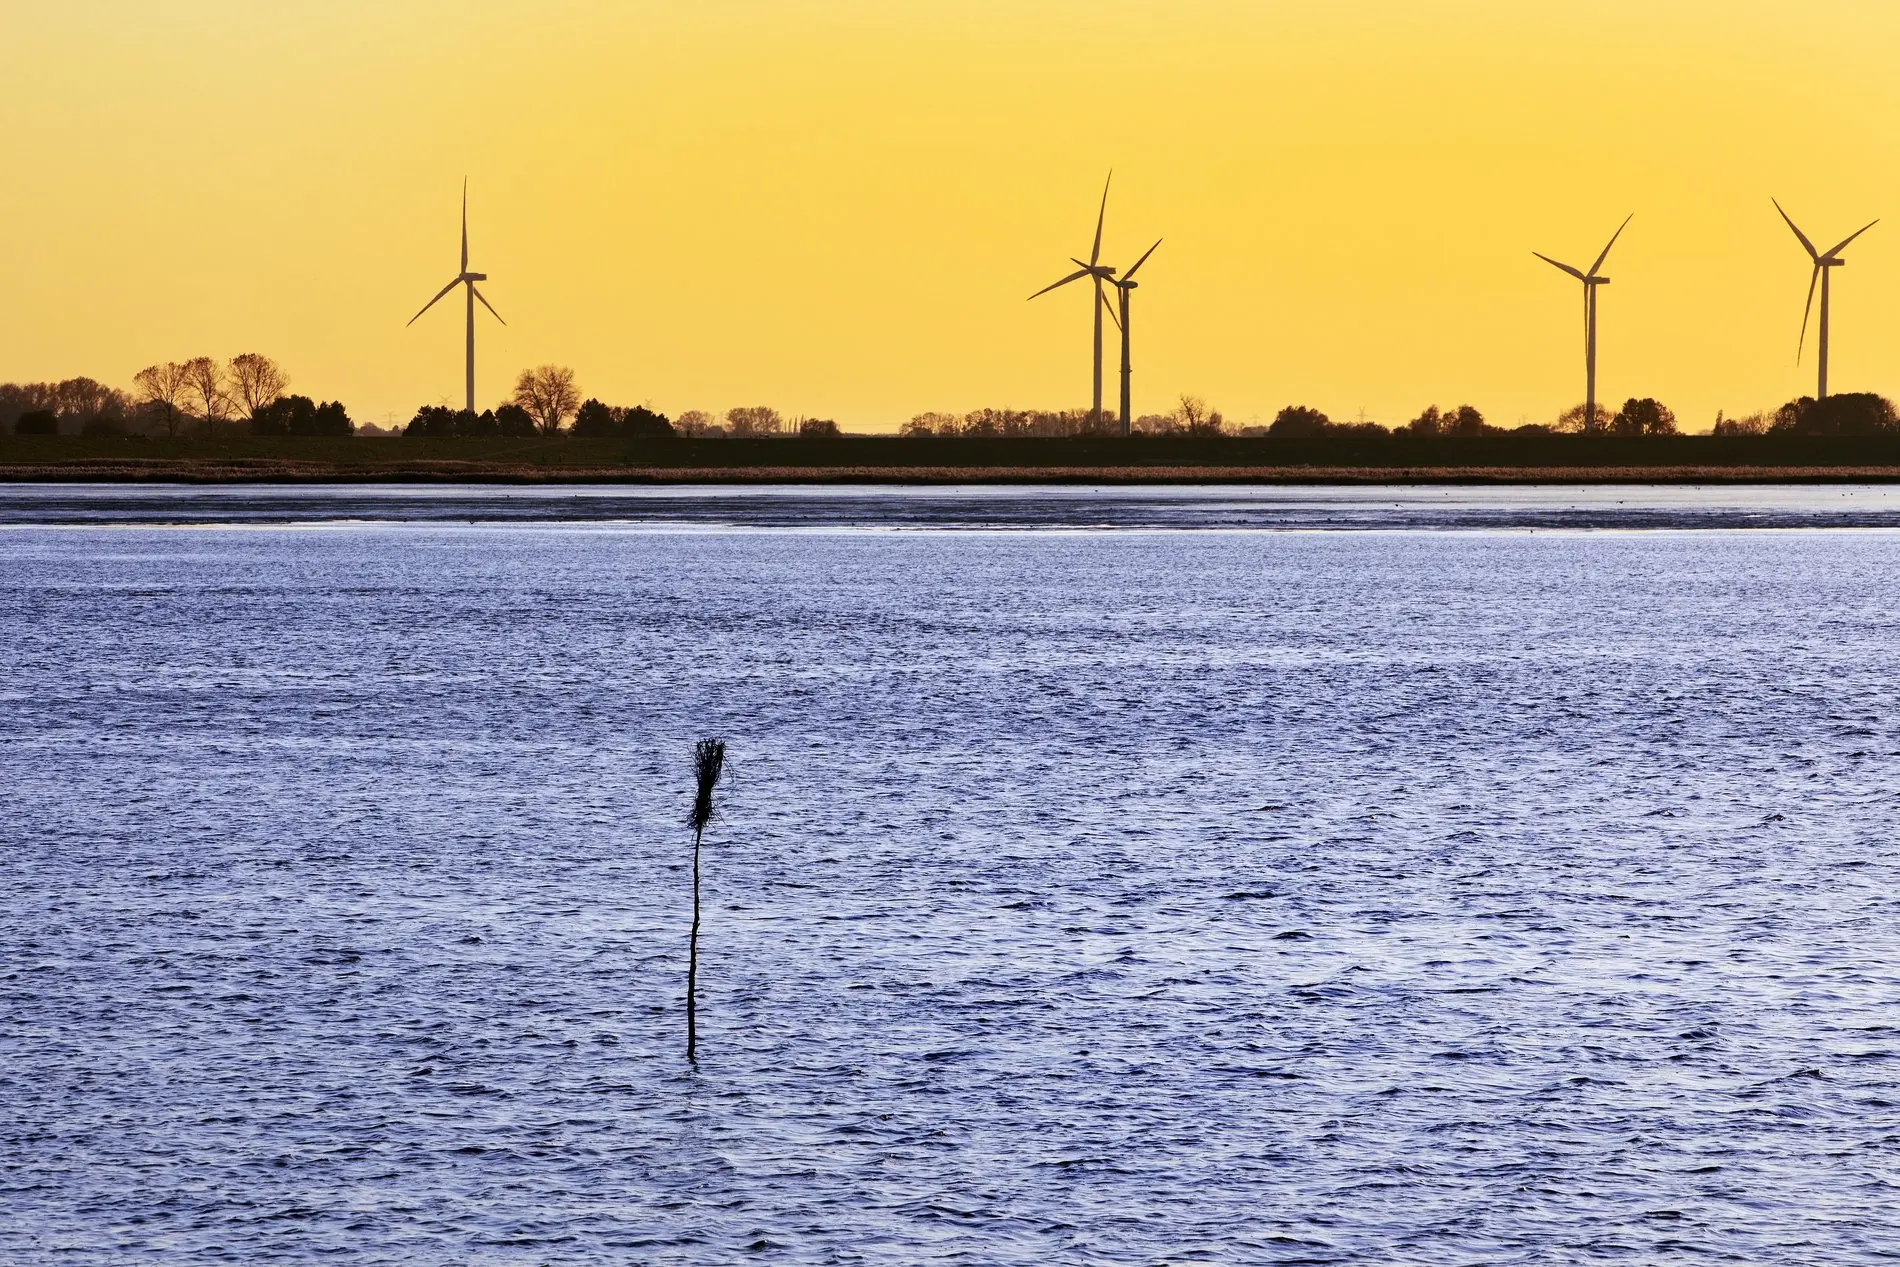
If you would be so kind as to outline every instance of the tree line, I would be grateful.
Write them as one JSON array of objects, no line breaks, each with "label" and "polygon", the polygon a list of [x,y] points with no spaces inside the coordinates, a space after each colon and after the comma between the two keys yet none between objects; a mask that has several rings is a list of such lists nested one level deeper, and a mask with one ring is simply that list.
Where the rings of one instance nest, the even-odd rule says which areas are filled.
[{"label": "tree line", "polygon": [[[247,352],[222,363],[208,356],[153,364],[137,372],[130,393],[85,377],[43,383],[0,383],[0,433],[14,434],[348,436],[356,430],[344,405],[289,393],[290,377],[268,356]],[[439,405],[420,408],[402,434],[437,437],[716,438],[834,438],[842,434],[834,420],[786,415],[768,406],[735,406],[721,417],[691,409],[672,419],[646,405],[614,406],[581,394],[572,368],[544,364],[521,372],[507,401],[480,414]],[[1400,436],[1423,439],[1550,434],[1650,437],[1679,434],[1675,413],[1655,398],[1629,398],[1615,412],[1600,405],[1589,419],[1580,403],[1549,422],[1494,427],[1474,405],[1432,406],[1393,428],[1373,421],[1335,422],[1322,411],[1303,405],[1287,405],[1268,424],[1233,425],[1200,397],[1183,394],[1169,412],[1136,417],[1129,430],[1141,436],[1263,436],[1288,439]],[[1803,396],[1776,409],[1733,418],[1717,413],[1714,435],[1870,436],[1900,434],[1900,416],[1891,400],[1873,393],[1838,393],[1819,400]],[[1111,411],[1097,420],[1086,410],[1028,410],[982,408],[961,414],[918,413],[901,426],[902,436],[991,438],[1120,435],[1119,421]]]},{"label": "tree line", "polygon": [[288,393],[289,377],[276,362],[260,353],[244,353],[223,362],[204,356],[149,365],[135,374],[131,393],[82,377],[55,383],[0,384],[0,430],[18,434],[143,435],[227,435],[243,430],[262,435],[350,435],[354,428],[343,405]]},{"label": "tree line", "polygon": [[1771,413],[1758,413],[1738,418],[1725,418],[1719,412],[1713,433],[1720,436],[1778,434],[1829,436],[1865,436],[1900,433],[1900,418],[1892,401],[1875,393],[1839,393],[1821,399],[1805,396],[1786,403]]},{"label": "tree line", "polygon": [[777,410],[766,406],[744,406],[727,410],[723,422],[707,411],[689,410],[672,419],[646,405],[613,406],[591,396],[582,401],[574,372],[566,366],[545,365],[522,371],[506,403],[480,413],[440,405],[421,407],[402,433],[409,437],[551,437],[562,435],[585,439],[755,438],[773,436],[836,437],[841,434],[834,420],[799,417],[788,419]]},{"label": "tree line", "polygon": [[[1675,413],[1655,397],[1629,398],[1615,412],[1600,404],[1588,419],[1583,403],[1567,409],[1549,423],[1530,423],[1508,428],[1493,426],[1474,405],[1430,406],[1405,423],[1390,427],[1374,421],[1336,422],[1320,410],[1302,405],[1285,406],[1269,423],[1234,426],[1199,397],[1184,394],[1170,413],[1135,417],[1129,430],[1135,435],[1256,436],[1290,439],[1402,436],[1427,439],[1513,435],[1569,435],[1629,438],[1680,435]],[[1900,433],[1900,419],[1892,402],[1874,393],[1841,393],[1819,400],[1804,396],[1777,409],[1740,418],[1716,417],[1715,436],[1779,434],[1823,436],[1867,436]],[[903,425],[900,434],[910,437],[1042,437],[1120,434],[1119,418],[1107,411],[1097,423],[1086,410],[1042,411],[983,408],[962,415],[934,412],[918,414]]]}]

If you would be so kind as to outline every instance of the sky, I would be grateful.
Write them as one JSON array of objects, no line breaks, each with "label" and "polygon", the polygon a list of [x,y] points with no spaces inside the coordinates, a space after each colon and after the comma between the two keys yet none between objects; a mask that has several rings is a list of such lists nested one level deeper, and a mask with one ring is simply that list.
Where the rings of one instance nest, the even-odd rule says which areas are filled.
[{"label": "sky", "polygon": [[1443,0],[276,0],[0,0],[9,74],[0,107],[0,381],[90,376],[121,386],[151,362],[258,350],[281,361],[299,392],[345,401],[358,421],[405,421],[418,405],[461,401],[463,327],[458,302],[403,325],[456,272],[461,182],[470,181],[472,262],[507,326],[481,315],[477,395],[498,404],[524,366],[571,365],[585,393],[669,412],[761,404],[863,430],[891,430],[919,411],[1087,406],[1091,296],[1078,285],[1026,302],[1087,252],[1104,177],[1113,169],[1103,261],[1124,266],[1160,237],[1136,298],[1135,412],[1162,412],[1191,392],[1243,425],[1294,403],[1395,425],[1430,405],[1474,404],[1495,424],[1545,421],[1583,397],[1581,288],[1530,252],[1585,266],[1630,212],[1601,300],[1599,397],[1657,396],[1692,431],[1814,391],[1813,347],[1795,361],[1810,263],[1771,205],[1775,196],[1823,247],[1881,216],[1835,274],[1832,389],[1900,390],[1900,5],[1863,0]]}]

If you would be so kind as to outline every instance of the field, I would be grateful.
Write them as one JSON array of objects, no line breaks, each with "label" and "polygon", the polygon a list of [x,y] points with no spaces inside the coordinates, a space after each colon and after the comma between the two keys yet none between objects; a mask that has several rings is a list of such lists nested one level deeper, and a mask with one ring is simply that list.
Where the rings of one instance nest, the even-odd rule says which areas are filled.
[{"label": "field", "polygon": [[638,441],[619,439],[196,438],[0,437],[0,481],[322,482],[1085,482],[1089,483],[1890,481],[1900,479],[1900,437],[1686,436],[1635,439],[1503,435],[1470,438],[1336,437],[1296,440],[1250,437],[1179,437],[1004,439],[849,436],[833,440],[778,439]]}]

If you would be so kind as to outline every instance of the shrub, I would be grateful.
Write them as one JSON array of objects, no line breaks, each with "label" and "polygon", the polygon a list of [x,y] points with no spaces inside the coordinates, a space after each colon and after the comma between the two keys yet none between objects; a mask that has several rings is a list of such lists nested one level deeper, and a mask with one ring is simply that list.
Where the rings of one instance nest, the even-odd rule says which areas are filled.
[{"label": "shrub", "polygon": [[426,437],[444,437],[455,435],[457,412],[445,406],[423,406],[404,429],[403,434],[407,438]]},{"label": "shrub", "polygon": [[1804,396],[1779,408],[1769,429],[1773,432],[1817,436],[1865,436],[1900,432],[1900,420],[1891,401],[1874,393],[1841,393],[1818,400]]},{"label": "shrub", "polygon": [[948,413],[926,412],[914,416],[903,425],[900,435],[911,437],[927,437],[939,435],[955,435],[959,433],[959,423],[957,417]]},{"label": "shrub", "polygon": [[1553,423],[1553,430],[1566,433],[1599,434],[1609,429],[1613,416],[1607,408],[1599,403],[1596,407],[1594,418],[1586,420],[1584,416],[1586,408],[1585,404],[1579,403],[1560,413]]},{"label": "shrub", "polygon": [[1331,425],[1328,417],[1321,411],[1303,406],[1288,406],[1279,411],[1268,430],[1268,435],[1277,438],[1309,438],[1319,435]]},{"label": "shrub", "polygon": [[251,431],[253,435],[346,436],[353,433],[354,426],[341,402],[327,402],[320,405],[307,396],[293,395],[283,397],[257,409],[251,420]]},{"label": "shrub", "polygon": [[773,408],[762,406],[749,407],[737,407],[727,411],[726,420],[730,434],[734,437],[747,437],[779,435],[783,430],[782,416]]},{"label": "shrub", "polygon": [[619,423],[612,409],[596,398],[589,398],[578,407],[572,428],[572,435],[577,438],[602,438],[614,436],[619,430]]},{"label": "shrub", "polygon": [[17,435],[58,435],[58,416],[51,410],[40,409],[25,412],[20,415],[15,423],[14,430]]},{"label": "shrub", "polygon": [[802,420],[799,425],[798,436],[803,439],[835,439],[840,437],[840,429],[834,420],[810,418]]},{"label": "shrub", "polygon": [[1763,435],[1769,430],[1770,416],[1761,412],[1738,418],[1725,418],[1719,410],[1712,433],[1717,436]]},{"label": "shrub", "polygon": [[1676,434],[1676,420],[1673,412],[1653,398],[1629,398],[1610,422],[1609,429],[1612,434],[1620,436],[1642,436]]},{"label": "shrub", "polygon": [[629,439],[672,439],[675,435],[675,429],[667,417],[642,405],[630,407],[621,411],[620,434]]},{"label": "shrub", "polygon": [[514,402],[501,406],[493,412],[496,433],[507,438],[531,438],[539,434],[535,419],[525,408]]}]

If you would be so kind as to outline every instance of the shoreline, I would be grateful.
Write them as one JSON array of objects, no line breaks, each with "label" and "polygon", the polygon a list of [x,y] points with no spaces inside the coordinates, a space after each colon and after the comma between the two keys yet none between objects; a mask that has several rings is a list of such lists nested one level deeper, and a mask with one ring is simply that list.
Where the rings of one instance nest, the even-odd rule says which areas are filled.
[{"label": "shoreline", "polygon": [[638,466],[544,466],[525,463],[421,459],[372,463],[302,461],[291,458],[83,458],[34,462],[0,462],[0,483],[247,484],[693,485],[732,484],[947,485],[967,484],[1238,485],[1835,484],[1900,483],[1900,465],[1875,464],[1463,465],[1208,464],[1038,464],[1004,465],[914,464]]}]

